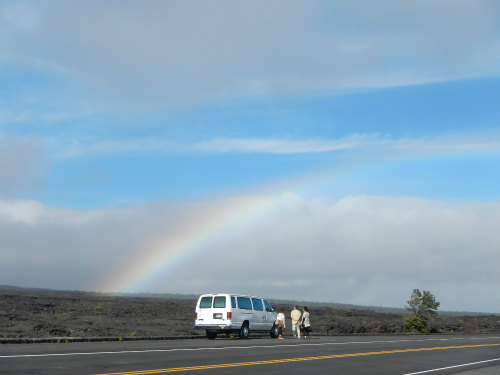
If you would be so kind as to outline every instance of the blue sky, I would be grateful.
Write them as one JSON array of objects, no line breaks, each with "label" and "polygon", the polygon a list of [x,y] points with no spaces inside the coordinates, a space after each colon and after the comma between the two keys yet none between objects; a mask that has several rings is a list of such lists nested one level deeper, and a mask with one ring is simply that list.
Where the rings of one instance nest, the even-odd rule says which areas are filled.
[{"label": "blue sky", "polygon": [[[327,181],[311,187],[308,195],[321,194],[338,198],[339,194],[414,195],[430,198],[468,200],[498,200],[500,175],[496,137],[500,137],[498,126],[499,78],[482,78],[441,83],[418,85],[327,96],[287,99],[277,98],[218,104],[210,107],[148,113],[132,113],[128,119],[121,114],[96,114],[58,121],[53,125],[26,124],[12,123],[4,126],[6,136],[36,136],[44,149],[47,161],[40,180],[42,187],[36,191],[20,192],[22,198],[35,199],[56,207],[87,209],[110,205],[123,206],[169,197],[197,200],[285,180],[291,180],[310,173],[322,173]],[[391,144],[400,141],[423,144],[412,150],[388,150]],[[348,179],[329,184],[327,175],[350,174]],[[480,142],[470,150],[460,150],[461,146],[474,141]],[[425,149],[429,143],[439,143],[439,149]]]},{"label": "blue sky", "polygon": [[[263,229],[249,224],[238,239],[221,229],[219,243],[201,244],[189,259],[141,284],[141,291],[201,293],[206,282],[217,288],[225,283],[213,275],[201,273],[202,283],[184,281],[175,287],[172,279],[187,273],[194,258],[212,259],[219,250],[256,236],[263,239],[253,245],[272,252],[304,251],[293,244],[319,242],[317,258],[343,253],[344,268],[352,271],[340,280],[326,270],[316,278],[290,264],[299,280],[315,279],[298,284],[296,296],[278,281],[289,276],[278,272],[267,290],[243,277],[237,291],[298,299],[333,300],[339,302],[390,305],[402,303],[416,286],[451,295],[449,289],[464,288],[456,270],[443,272],[443,278],[429,281],[424,267],[410,280],[394,278],[402,289],[385,300],[365,294],[361,268],[354,267],[354,254],[373,254],[385,247],[399,253],[401,245],[383,227],[373,231],[374,238],[366,243],[349,242],[352,226],[337,235],[343,240],[337,244],[317,228],[332,223],[374,219],[373,228],[383,225],[369,209],[391,212],[387,225],[405,221],[421,229],[408,232],[407,242],[432,237],[424,252],[438,264],[447,260],[438,256],[456,250],[453,233],[469,227],[467,241],[482,252],[474,279],[489,275],[480,287],[496,296],[493,303],[479,297],[465,306],[458,296],[441,304],[449,309],[498,311],[500,272],[487,267],[499,260],[500,142],[500,38],[497,1],[483,1],[399,2],[253,2],[84,2],[70,5],[60,1],[5,1],[0,4],[0,209],[6,259],[0,284],[106,290],[106,280],[88,282],[83,273],[100,274],[97,266],[80,267],[86,248],[77,233],[86,233],[94,246],[107,242],[105,264],[122,257],[134,259],[153,238],[172,235],[170,222],[179,205],[190,212],[177,223],[186,227],[200,217],[217,219],[217,207],[238,200],[270,198],[275,207],[261,212],[260,221],[274,223]],[[72,276],[66,284],[52,278],[62,253],[71,259]],[[44,271],[28,260],[33,253],[42,254],[49,246],[55,265]],[[296,239],[275,225],[281,220],[284,225],[296,215],[297,222],[307,219]],[[95,228],[108,226],[111,233],[130,233],[129,241],[114,243]],[[320,292],[335,282],[344,287],[325,298]],[[366,285],[380,283],[380,295],[387,294],[376,271]],[[401,265],[396,260],[393,266],[379,266],[386,275]],[[20,280],[14,271],[29,271],[33,278]],[[296,208],[292,216],[281,216],[291,205]],[[431,229],[426,225],[436,218],[444,218]],[[130,222],[119,224],[122,216],[131,215]],[[67,230],[67,220],[81,227]],[[168,259],[171,248],[158,252]],[[459,221],[447,222],[447,212]],[[487,230],[479,238],[476,226]],[[308,285],[318,290],[316,294],[307,292]],[[166,205],[161,214],[153,207]],[[413,249],[405,257],[418,257]],[[148,224],[137,225],[146,216]],[[235,258],[245,258],[244,249]],[[54,234],[55,239],[38,241]]]}]

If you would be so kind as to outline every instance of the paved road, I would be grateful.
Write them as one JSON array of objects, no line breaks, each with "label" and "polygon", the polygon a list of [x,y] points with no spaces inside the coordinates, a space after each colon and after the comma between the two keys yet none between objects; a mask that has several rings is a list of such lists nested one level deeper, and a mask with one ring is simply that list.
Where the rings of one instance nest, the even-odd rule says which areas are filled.
[{"label": "paved road", "polygon": [[257,338],[248,340],[230,339],[122,342],[54,344],[0,344],[0,375],[31,374],[41,375],[118,374],[136,375],[143,374],[160,374],[177,371],[189,374],[266,374],[354,374],[358,375],[369,374],[399,375],[420,374],[461,374],[500,375],[500,336],[378,336],[374,337],[314,337],[307,340]]}]

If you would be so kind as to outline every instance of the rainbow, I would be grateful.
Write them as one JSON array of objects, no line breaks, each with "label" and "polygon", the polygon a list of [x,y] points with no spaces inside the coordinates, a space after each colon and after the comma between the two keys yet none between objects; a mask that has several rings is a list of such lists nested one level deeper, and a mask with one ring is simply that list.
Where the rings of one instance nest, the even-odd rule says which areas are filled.
[{"label": "rainbow", "polygon": [[[175,232],[170,231],[166,236],[152,241],[136,251],[133,256],[115,270],[110,277],[102,282],[97,286],[96,290],[116,294],[122,294],[148,291],[148,286],[153,285],[156,277],[167,274],[183,264],[190,258],[207,248],[213,240],[222,235],[231,231],[234,226],[243,225],[264,215],[268,209],[284,198],[295,193],[307,195],[307,191],[315,186],[339,182],[361,167],[360,163],[355,163],[339,168],[312,172],[287,181],[280,181],[264,186],[253,193],[257,195],[222,199],[217,202],[217,209],[206,210],[201,206],[199,212],[184,226],[177,228]],[[366,164],[361,168],[367,168]]]},{"label": "rainbow", "polygon": [[189,258],[206,249],[209,244],[219,236],[231,230],[233,226],[244,224],[248,221],[254,220],[262,215],[282,198],[294,193],[285,193],[292,191],[304,193],[313,186],[340,180],[347,177],[354,170],[359,169],[359,165],[350,165],[349,167],[327,171],[319,171],[307,174],[291,180],[278,182],[264,187],[256,192],[257,196],[247,197],[228,198],[217,201],[217,209],[199,213],[184,226],[176,229],[175,233],[170,232],[162,238],[154,240],[137,250],[133,256],[115,270],[108,279],[104,280],[96,289],[100,291],[116,294],[123,294],[148,291],[148,286],[153,285],[156,277],[167,274],[186,262]]},{"label": "rainbow", "polygon": [[[190,219],[190,223],[175,229],[175,233],[170,232],[167,236],[152,241],[137,252],[111,275],[109,279],[105,280],[97,290],[116,293],[128,293],[146,291],[148,287],[157,276],[174,270],[188,259],[207,248],[209,244],[219,236],[231,230],[232,226],[245,224],[245,220],[251,220],[259,217],[277,201],[276,196],[277,192],[291,191],[307,195],[308,190],[321,185],[329,190],[337,183],[365,169],[380,168],[384,169],[400,162],[400,156],[397,160],[382,156],[367,161],[360,158],[342,166],[333,166],[327,170],[321,170],[301,176],[298,178],[266,186],[258,192],[261,196],[225,199],[218,201],[217,210],[200,210],[194,219]],[[445,149],[440,151],[430,151],[425,154],[429,156],[450,155]],[[412,159],[412,152],[406,157]]]},{"label": "rainbow", "polygon": [[218,201],[216,212],[212,210],[199,214],[194,218],[190,218],[189,224],[176,228],[175,233],[171,233],[163,238],[155,240],[136,253],[135,257],[128,260],[111,275],[98,290],[116,294],[121,294],[145,291],[155,278],[160,274],[164,274],[175,269],[187,259],[205,248],[208,244],[233,226],[256,217],[273,204],[274,200],[270,198],[255,197],[251,198],[235,198]]}]

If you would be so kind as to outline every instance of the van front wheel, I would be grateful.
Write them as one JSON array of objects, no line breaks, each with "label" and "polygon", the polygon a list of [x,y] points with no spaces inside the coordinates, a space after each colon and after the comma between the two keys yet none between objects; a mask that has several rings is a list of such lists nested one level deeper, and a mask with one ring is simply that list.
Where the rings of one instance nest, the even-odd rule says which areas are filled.
[{"label": "van front wheel", "polygon": [[242,339],[248,339],[249,333],[249,329],[247,324],[243,324],[239,332],[239,337]]},{"label": "van front wheel", "polygon": [[271,339],[272,338],[277,338],[279,335],[279,331],[277,326],[275,325],[274,324],[270,332]]}]

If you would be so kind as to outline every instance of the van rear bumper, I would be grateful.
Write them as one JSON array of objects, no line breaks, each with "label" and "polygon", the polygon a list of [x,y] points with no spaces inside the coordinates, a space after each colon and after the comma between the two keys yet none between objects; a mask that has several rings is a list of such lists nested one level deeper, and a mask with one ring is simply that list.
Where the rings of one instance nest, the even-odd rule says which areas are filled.
[{"label": "van rear bumper", "polygon": [[239,329],[239,327],[235,327],[230,324],[195,324],[194,329],[202,330],[219,331],[232,331],[236,329]]}]

